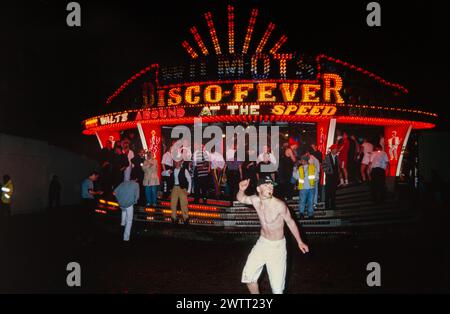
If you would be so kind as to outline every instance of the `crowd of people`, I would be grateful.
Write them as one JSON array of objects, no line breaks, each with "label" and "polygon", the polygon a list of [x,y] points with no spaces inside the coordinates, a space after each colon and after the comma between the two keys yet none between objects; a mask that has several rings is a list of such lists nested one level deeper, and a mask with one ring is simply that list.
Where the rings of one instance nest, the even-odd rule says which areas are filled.
[{"label": "crowd of people", "polygon": [[287,201],[298,196],[299,211],[302,218],[311,218],[319,202],[325,202],[328,209],[336,209],[335,198],[337,188],[353,183],[371,182],[374,202],[382,202],[384,194],[384,185],[386,169],[389,165],[389,158],[380,144],[385,141],[381,137],[375,145],[365,138],[359,142],[355,135],[337,131],[337,142],[327,149],[325,157],[315,144],[308,145],[302,144],[291,138],[280,146],[278,159],[268,146],[263,146],[263,151],[258,154],[255,149],[245,148],[245,159],[242,161],[237,158],[238,148],[235,144],[225,148],[224,154],[213,149],[206,150],[204,144],[194,144],[193,151],[189,142],[185,141],[175,149],[176,141],[163,144],[163,152],[160,163],[154,154],[143,149],[133,132],[117,141],[109,139],[99,155],[100,171],[91,174],[83,189],[83,201],[88,204],[98,196],[114,195],[118,199],[126,194],[124,190],[133,195],[137,191],[138,195],[126,199],[123,208],[122,222],[125,226],[133,203],[145,206],[156,206],[158,198],[169,201],[172,212],[171,218],[174,223],[178,223],[177,210],[179,205],[181,210],[183,223],[189,224],[188,205],[188,196],[192,196],[195,203],[206,203],[208,198],[223,200],[236,201],[236,195],[239,190],[239,182],[248,179],[247,193],[254,194],[259,178],[268,176],[280,186],[275,191],[276,196]]}]

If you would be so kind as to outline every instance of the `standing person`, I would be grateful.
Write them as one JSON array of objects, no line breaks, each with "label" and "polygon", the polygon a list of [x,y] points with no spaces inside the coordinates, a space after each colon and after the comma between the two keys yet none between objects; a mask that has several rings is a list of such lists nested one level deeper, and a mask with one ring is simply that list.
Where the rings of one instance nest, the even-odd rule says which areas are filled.
[{"label": "standing person", "polygon": [[382,149],[381,145],[376,145],[375,150],[371,155],[369,166],[368,165],[372,180],[371,185],[373,202],[376,204],[382,203],[384,199],[385,189],[386,170],[388,169],[389,165],[389,160],[386,152]]},{"label": "standing person", "polygon": [[339,168],[338,147],[335,143],[329,148],[331,152],[327,154],[324,160],[323,167],[325,175],[326,175],[325,194],[326,207],[329,209],[334,210],[336,209],[335,199],[336,195],[336,191],[339,181]]},{"label": "standing person", "polygon": [[300,217],[303,218],[305,211],[305,205],[307,208],[307,214],[306,218],[313,218],[314,214],[314,209],[313,205],[314,201],[314,194],[315,186],[318,176],[318,170],[314,164],[315,163],[309,163],[310,158],[306,154],[300,158],[300,164],[297,171],[294,176],[298,183],[299,197],[299,207]]},{"label": "standing person", "polygon": [[292,187],[290,182],[294,165],[297,160],[295,152],[298,147],[298,143],[291,138],[281,153],[280,161],[279,174],[281,195],[287,200],[292,197]]},{"label": "standing person", "polygon": [[320,176],[321,163],[312,153],[312,149],[310,148],[305,152],[305,156],[308,157],[308,164],[313,165],[314,165],[315,175],[314,183],[313,200],[313,205],[316,206],[318,202],[318,196]]},{"label": "standing person", "polygon": [[368,170],[368,166],[370,162],[371,155],[373,151],[373,145],[369,142],[367,138],[363,138],[363,142],[361,145],[361,152],[363,156],[361,162],[361,166],[360,170],[361,174],[361,179],[363,182],[370,181],[371,179],[370,173]]},{"label": "standing person", "polygon": [[[400,139],[397,135],[397,133],[396,131],[392,131],[392,135],[391,136],[388,140],[388,144],[389,150],[390,160],[397,160],[397,154],[398,148],[400,144]],[[384,150],[383,147],[382,150]]]},{"label": "standing person", "polygon": [[232,157],[230,159],[227,153],[227,159],[225,167],[226,175],[227,179],[227,183],[229,187],[229,191],[230,201],[231,201],[235,200],[236,192],[237,194],[239,182],[243,179],[242,165],[242,161],[237,160],[237,154],[235,149]]},{"label": "standing person", "polygon": [[383,151],[385,148],[385,141],[384,134],[380,134],[379,137],[379,144],[381,147]]},{"label": "standing person", "polygon": [[211,166],[211,172],[214,186],[215,194],[216,198],[219,198],[221,195],[221,189],[222,177],[224,173],[225,161],[221,153],[220,153],[215,150],[215,146],[213,146],[211,150],[210,158]]},{"label": "standing person", "polygon": [[99,179],[99,173],[96,171],[90,171],[88,178],[82,181],[81,187],[81,191],[82,207],[80,213],[81,223],[80,227],[81,233],[82,238],[85,238],[85,240],[90,241],[92,236],[92,224],[93,214],[97,203],[95,197],[98,195],[102,195],[104,191],[95,191],[94,187],[94,183]]},{"label": "standing person", "polygon": [[130,237],[131,230],[134,210],[134,206],[137,202],[140,194],[139,189],[139,185],[137,182],[137,178],[135,173],[131,176],[129,181],[124,181],[117,187],[115,189],[113,193],[117,200],[121,209],[121,226],[125,227],[123,235],[123,241],[129,241]]},{"label": "standing person", "polygon": [[145,190],[143,186],[144,174],[143,168],[142,167],[146,159],[145,156],[145,151],[144,149],[140,149],[137,154],[131,161],[132,165],[131,176],[137,178],[137,182],[139,185],[140,194],[139,201],[140,204],[145,204]]},{"label": "standing person", "polygon": [[311,151],[310,149],[311,156],[312,154],[321,164],[323,161],[323,155],[321,151],[318,148],[316,144],[311,144],[310,147]]},{"label": "standing person", "polygon": [[339,149],[339,159],[340,163],[341,173],[342,174],[340,182],[340,186],[344,185],[348,185],[348,166],[349,154],[350,142],[349,140],[346,132],[343,132],[342,139],[342,143]]},{"label": "standing person", "polygon": [[128,134],[129,146],[130,150],[131,150],[134,152],[138,151],[143,148],[142,147],[141,142],[137,136],[136,138],[136,134],[134,131],[130,131]]},{"label": "standing person", "polygon": [[[269,161],[271,163],[275,165],[276,165],[277,162],[275,157],[267,145],[264,145],[263,148],[263,152],[261,152],[258,156],[257,162],[259,163],[264,161],[265,162]],[[294,151],[293,152],[295,155]],[[298,145],[297,146],[298,148]]]},{"label": "standing person", "polygon": [[125,181],[129,181],[130,179],[131,173],[133,166],[133,165],[131,161],[135,156],[134,152],[130,149],[129,144],[130,146],[130,140],[127,138],[125,138],[122,142],[122,148],[123,154],[127,157],[128,161],[128,165],[124,171],[124,175],[123,180]]},{"label": "standing person", "polygon": [[11,210],[12,198],[14,190],[13,182],[12,181],[11,177],[7,174],[6,173],[3,177],[3,184],[1,187],[1,215],[3,216],[7,216],[7,217],[11,216]]},{"label": "standing person", "polygon": [[100,155],[100,182],[101,188],[106,194],[110,194],[112,191],[112,164],[114,155],[113,142],[107,139],[105,147],[101,150]]},{"label": "standing person", "polygon": [[146,202],[146,206],[157,206],[157,198],[158,188],[160,184],[159,177],[159,167],[158,162],[151,152],[147,152],[147,159],[143,163],[141,167],[144,173],[143,185],[145,189]]},{"label": "standing person", "polygon": [[187,198],[191,191],[191,177],[189,171],[182,161],[174,161],[175,168],[171,174],[170,178],[170,182],[173,187],[172,188],[170,203],[172,213],[171,217],[173,223],[177,223],[177,212],[178,202],[180,202],[181,211],[183,216],[184,224],[189,224],[188,205],[188,198]]},{"label": "standing person", "polygon": [[209,177],[210,173],[210,161],[209,163],[210,158],[208,153],[205,149],[205,145],[203,143],[200,149],[194,151],[193,159],[194,175],[194,182],[195,180],[194,189],[194,202],[198,203],[201,196],[203,203],[207,203],[207,196],[209,188],[211,182]]},{"label": "standing person", "polygon": [[123,183],[125,169],[129,166],[129,162],[127,157],[123,152],[121,146],[117,145],[115,148],[115,152],[113,156],[112,163],[112,183],[114,188],[118,186],[122,181]]},{"label": "standing person", "polygon": [[173,170],[173,157],[171,151],[171,147],[167,146],[161,160],[162,174],[161,173],[162,179],[162,185],[163,197],[164,199],[168,199],[170,194],[170,177],[171,173]]},{"label": "standing person", "polygon": [[251,294],[259,294],[258,279],[265,265],[268,273],[272,292],[275,294],[282,294],[284,290],[286,271],[286,259],[287,255],[286,246],[286,240],[284,236],[284,224],[286,223],[297,242],[299,250],[304,253],[309,252],[308,246],[302,241],[299,230],[288,209],[284,202],[272,196],[275,183],[269,176],[261,178],[257,184],[257,189],[258,195],[246,196],[245,191],[249,185],[249,179],[240,182],[237,196],[237,200],[241,203],[252,205],[255,209],[258,215],[261,226],[260,236],[252,250],[248,256],[242,275],[241,281],[246,284]]},{"label": "standing person", "polygon": [[48,204],[48,207],[51,211],[54,207],[59,208],[60,206],[61,185],[60,183],[57,175],[53,175],[51,181],[49,185]]},{"label": "standing person", "polygon": [[257,161],[258,162],[257,169],[257,179],[259,180],[260,177],[264,177],[268,175],[272,178],[273,181],[275,181],[275,171],[270,172],[268,171],[263,171],[262,167],[272,164],[271,168],[274,168],[277,162],[275,157],[267,145],[263,146],[263,152],[259,154]]}]

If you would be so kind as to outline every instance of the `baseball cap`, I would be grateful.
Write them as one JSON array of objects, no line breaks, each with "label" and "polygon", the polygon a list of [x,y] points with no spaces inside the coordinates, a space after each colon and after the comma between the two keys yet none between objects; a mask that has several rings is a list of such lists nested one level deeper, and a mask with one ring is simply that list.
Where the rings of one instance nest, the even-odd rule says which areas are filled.
[{"label": "baseball cap", "polygon": [[274,182],[270,176],[262,176],[264,177],[260,177],[257,183],[257,186],[259,186],[263,184],[272,184],[274,186],[278,185],[276,184],[278,183]]}]

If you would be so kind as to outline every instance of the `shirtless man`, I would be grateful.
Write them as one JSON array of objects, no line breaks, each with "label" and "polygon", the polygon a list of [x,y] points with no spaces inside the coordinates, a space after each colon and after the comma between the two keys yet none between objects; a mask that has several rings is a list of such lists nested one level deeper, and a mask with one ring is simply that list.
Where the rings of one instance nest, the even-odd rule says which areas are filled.
[{"label": "shirtless man", "polygon": [[251,294],[259,294],[259,287],[257,282],[265,264],[266,266],[273,294],[282,294],[285,286],[286,264],[286,240],[284,236],[284,223],[286,223],[297,241],[299,250],[304,253],[309,252],[309,248],[302,240],[297,226],[284,202],[277,198],[273,197],[274,185],[276,185],[269,176],[258,179],[257,188],[258,195],[247,196],[244,192],[247,188],[249,184],[249,179],[239,182],[239,191],[237,195],[237,200],[242,203],[254,206],[260,220],[261,226],[260,237],[250,253],[243,271],[242,278],[242,282],[246,283]]}]

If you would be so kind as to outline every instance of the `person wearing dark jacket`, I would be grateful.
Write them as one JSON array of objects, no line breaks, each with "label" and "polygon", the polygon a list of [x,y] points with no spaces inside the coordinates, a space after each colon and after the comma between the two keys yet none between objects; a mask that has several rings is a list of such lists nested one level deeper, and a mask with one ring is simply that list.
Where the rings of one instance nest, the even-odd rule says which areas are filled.
[{"label": "person wearing dark jacket", "polygon": [[169,181],[172,187],[170,202],[171,209],[172,213],[172,222],[175,223],[177,222],[177,211],[178,203],[179,201],[183,217],[184,223],[188,224],[189,220],[188,211],[188,200],[187,195],[191,192],[192,182],[191,177],[189,171],[182,161],[174,161],[174,167],[173,172],[171,172]]},{"label": "person wearing dark jacket", "polygon": [[131,172],[131,176],[137,178],[137,183],[139,184],[140,192],[139,203],[141,204],[145,204],[145,189],[143,188],[144,172],[142,168],[143,165],[145,160],[145,151],[144,149],[140,149],[137,155],[133,158],[132,158],[131,162],[133,166]]},{"label": "person wearing dark jacket", "polygon": [[338,146],[334,143],[330,148],[330,152],[326,156],[323,165],[324,172],[326,176],[325,193],[325,197],[326,205],[327,209],[335,210],[336,208],[335,200],[337,187],[339,183],[339,161],[337,153],[338,153]]},{"label": "person wearing dark jacket", "polygon": [[119,145],[115,148],[115,152],[112,159],[112,179],[113,187],[116,188],[122,181],[123,183],[124,175],[124,171],[129,165],[129,163],[127,155],[123,154],[122,149]]}]

